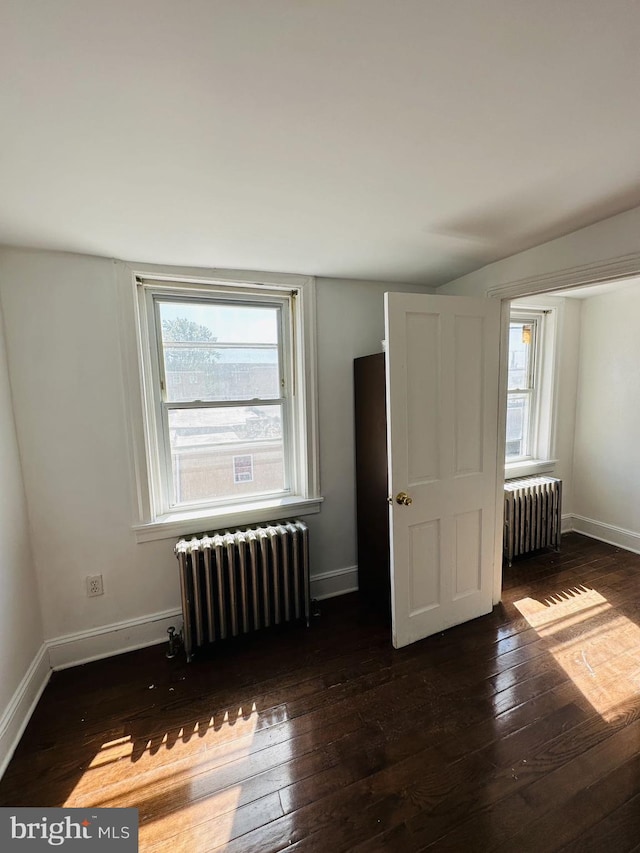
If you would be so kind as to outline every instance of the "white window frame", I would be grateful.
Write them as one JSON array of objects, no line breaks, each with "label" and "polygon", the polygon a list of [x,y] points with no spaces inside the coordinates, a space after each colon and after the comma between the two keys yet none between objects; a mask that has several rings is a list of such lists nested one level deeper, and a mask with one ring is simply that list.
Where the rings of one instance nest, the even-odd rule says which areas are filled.
[{"label": "white window frame", "polygon": [[[556,426],[555,422],[557,393],[556,346],[556,335],[558,323],[558,308],[547,307],[536,300],[536,304],[511,304],[509,321],[525,322],[529,321],[535,324],[535,339],[532,354],[532,381],[530,423],[529,454],[516,460],[507,462],[505,449],[505,479],[552,471],[556,462],[554,455]],[[518,391],[507,392],[507,398]]]},{"label": "white window frame", "polygon": [[542,328],[544,321],[544,315],[540,312],[531,312],[515,309],[510,312],[510,323],[529,325],[532,329],[532,338],[526,382],[523,388],[507,389],[507,405],[511,397],[520,396],[525,396],[529,398],[529,404],[528,408],[529,416],[525,431],[528,452],[516,458],[512,458],[508,464],[515,464],[537,458],[537,444],[538,426],[540,419],[540,390],[541,378],[540,374],[542,339]]},{"label": "white window frame", "polygon": [[[275,493],[282,498],[301,493],[297,478],[298,439],[296,426],[297,412],[292,395],[295,384],[295,365],[291,355],[293,335],[293,293],[248,293],[228,288],[221,291],[213,286],[205,293],[190,287],[173,288],[143,281],[139,285],[145,304],[141,313],[148,325],[151,380],[148,384],[147,415],[151,428],[157,433],[156,442],[158,450],[149,460],[158,500],[157,509],[160,516],[176,511],[200,510],[204,512],[236,504],[246,504],[247,497],[228,497],[201,501],[190,504],[178,501],[174,493],[168,411],[183,408],[214,408],[220,404],[206,401],[179,403],[167,402],[163,346],[161,335],[160,307],[162,303],[208,304],[265,307],[277,308],[279,315],[278,345],[282,387],[280,397],[276,400],[244,401],[239,400],[224,402],[223,406],[255,404],[260,405],[279,404],[282,415],[285,479],[284,489]],[[264,496],[256,496],[251,500],[261,500]]]},{"label": "white window frame", "polygon": [[[255,523],[318,512],[322,499],[319,494],[317,420],[315,314],[315,281],[311,277],[261,273],[259,280],[239,271],[225,271],[210,278],[189,275],[181,276],[166,274],[156,269],[129,269],[129,285],[133,300],[132,318],[121,316],[122,324],[135,335],[135,355],[140,383],[137,387],[124,367],[130,405],[133,460],[136,476],[136,490],[139,518],[133,525],[137,540],[142,542],[216,529],[223,526]],[[283,324],[283,360],[289,416],[285,418],[285,445],[290,448],[287,490],[274,494],[205,502],[195,505],[172,507],[166,465],[167,454],[160,387],[161,355],[157,338],[156,299],[181,298],[206,300],[212,297],[224,301],[289,305],[289,321]],[[125,366],[130,359],[133,347],[125,345]]]}]

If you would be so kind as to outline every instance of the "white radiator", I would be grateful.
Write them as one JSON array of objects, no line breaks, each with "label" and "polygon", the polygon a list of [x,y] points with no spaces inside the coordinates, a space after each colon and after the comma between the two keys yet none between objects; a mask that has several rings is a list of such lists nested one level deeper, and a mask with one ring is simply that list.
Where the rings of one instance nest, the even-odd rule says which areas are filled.
[{"label": "white radiator", "polygon": [[504,489],[505,504],[504,511],[504,557],[511,567],[513,557],[551,546],[559,550],[561,538],[561,512],[562,480],[547,476],[534,476],[505,482]]},{"label": "white radiator", "polygon": [[308,626],[310,610],[308,527],[297,519],[291,522],[275,522],[262,526],[215,533],[178,541],[175,550],[179,565],[183,618],[183,640],[187,660],[191,660],[194,649],[215,641],[295,619],[305,619]]}]

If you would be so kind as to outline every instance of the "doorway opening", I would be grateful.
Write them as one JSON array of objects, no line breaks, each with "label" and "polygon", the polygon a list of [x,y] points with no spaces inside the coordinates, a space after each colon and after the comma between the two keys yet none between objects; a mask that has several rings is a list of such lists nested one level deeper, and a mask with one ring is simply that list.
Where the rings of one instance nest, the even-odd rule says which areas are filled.
[{"label": "doorway opening", "polygon": [[[635,365],[640,354],[634,318],[640,317],[640,277],[630,276],[623,279],[606,281],[503,299],[503,323],[501,379],[505,459],[505,478],[509,478],[508,442],[519,439],[518,428],[527,437],[525,431],[541,424],[547,435],[533,447],[546,447],[546,452],[530,454],[528,461],[537,462],[540,470],[563,480],[563,532],[575,531],[638,553],[640,549],[640,519],[635,518],[635,486],[631,474],[637,453],[633,426],[640,411],[640,387],[635,377]],[[555,325],[551,368],[543,379],[548,409],[522,425],[517,421],[508,426],[508,332],[512,312],[532,312],[536,310],[551,312]],[[500,597],[505,568],[501,559],[497,561],[497,601]],[[519,348],[533,345],[524,343]]]}]

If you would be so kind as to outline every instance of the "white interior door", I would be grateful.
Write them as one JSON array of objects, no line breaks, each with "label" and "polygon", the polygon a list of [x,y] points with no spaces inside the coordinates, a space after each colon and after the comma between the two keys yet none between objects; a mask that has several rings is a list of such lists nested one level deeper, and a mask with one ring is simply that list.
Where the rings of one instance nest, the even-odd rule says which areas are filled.
[{"label": "white interior door", "polygon": [[491,611],[495,560],[500,319],[500,302],[494,299],[397,293],[385,293],[386,355],[391,551],[392,618],[393,646],[400,647],[447,628]]}]

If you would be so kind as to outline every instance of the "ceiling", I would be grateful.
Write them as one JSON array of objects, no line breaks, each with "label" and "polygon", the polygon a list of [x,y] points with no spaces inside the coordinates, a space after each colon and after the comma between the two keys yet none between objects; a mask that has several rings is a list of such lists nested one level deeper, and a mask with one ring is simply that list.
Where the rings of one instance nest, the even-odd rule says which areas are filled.
[{"label": "ceiling", "polygon": [[498,259],[640,204],[640,4],[633,0],[454,0],[95,0],[0,0],[0,243],[80,252],[155,263],[224,267],[439,284]]},{"label": "ceiling", "polygon": [[[625,279],[613,280],[601,283],[578,286],[562,290],[555,290],[542,293],[547,297],[559,297],[582,300],[589,299],[598,296],[608,295],[615,292],[619,292],[629,289],[633,289],[637,290],[640,285],[640,278],[635,277]],[[511,304],[514,306],[525,305],[531,305],[536,302],[541,294],[531,296],[523,297],[512,300]]]},{"label": "ceiling", "polygon": [[581,286],[562,291],[555,291],[550,295],[568,298],[585,299],[608,294],[626,289],[637,289],[640,284],[640,279],[634,278],[617,281],[613,281],[592,285]]}]

